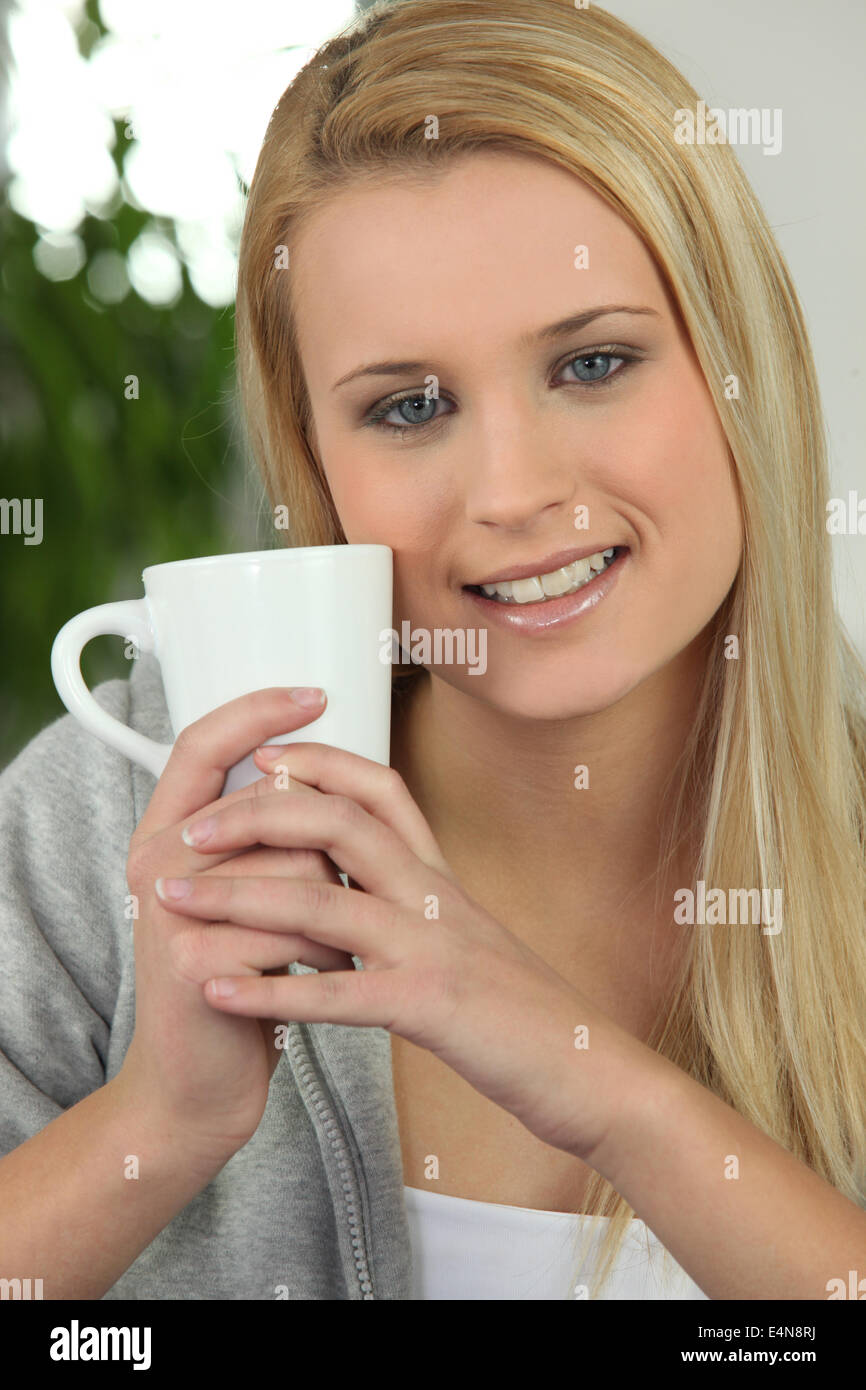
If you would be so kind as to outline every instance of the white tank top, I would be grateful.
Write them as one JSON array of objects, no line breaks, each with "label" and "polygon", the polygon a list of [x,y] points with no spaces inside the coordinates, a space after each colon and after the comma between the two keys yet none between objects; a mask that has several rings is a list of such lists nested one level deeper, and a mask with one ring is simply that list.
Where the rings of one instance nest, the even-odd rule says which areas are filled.
[{"label": "white tank top", "polygon": [[[587,1298],[598,1248],[609,1218],[544,1211],[471,1200],[404,1186],[413,1258],[413,1298],[421,1300],[554,1300]],[[610,1276],[599,1297],[600,1301],[623,1299],[642,1300],[699,1300],[708,1298],[670,1255],[664,1262],[664,1248],[643,1221],[634,1219]],[[578,1260],[578,1241],[590,1223],[595,1223],[593,1238],[581,1265]]]}]

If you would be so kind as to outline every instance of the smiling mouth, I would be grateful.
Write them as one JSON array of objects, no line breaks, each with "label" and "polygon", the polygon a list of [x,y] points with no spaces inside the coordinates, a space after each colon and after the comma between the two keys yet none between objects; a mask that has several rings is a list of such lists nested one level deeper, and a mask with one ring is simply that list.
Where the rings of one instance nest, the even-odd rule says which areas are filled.
[{"label": "smiling mouth", "polygon": [[628,547],[616,546],[593,554],[554,571],[531,578],[501,581],[495,584],[475,585],[464,585],[465,589],[495,602],[512,605],[540,603],[574,593],[589,583],[613,563]]}]

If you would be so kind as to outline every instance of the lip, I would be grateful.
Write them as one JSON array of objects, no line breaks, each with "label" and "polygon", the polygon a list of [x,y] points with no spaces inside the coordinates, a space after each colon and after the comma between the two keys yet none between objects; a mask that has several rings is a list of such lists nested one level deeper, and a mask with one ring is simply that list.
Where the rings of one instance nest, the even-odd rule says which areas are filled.
[{"label": "lip", "polygon": [[485,584],[492,584],[508,580],[528,578],[547,574],[580,560],[612,548],[615,543],[610,542],[600,546],[578,548],[560,551],[536,561],[511,567],[508,571],[499,571],[490,576],[470,582],[480,587]]},{"label": "lip", "polygon": [[615,588],[622,570],[630,557],[630,550],[623,547],[610,565],[582,587],[571,594],[545,600],[537,600],[524,604],[505,604],[468,589],[462,590],[467,598],[482,610],[485,622],[504,628],[530,634],[558,630],[594,610]]}]

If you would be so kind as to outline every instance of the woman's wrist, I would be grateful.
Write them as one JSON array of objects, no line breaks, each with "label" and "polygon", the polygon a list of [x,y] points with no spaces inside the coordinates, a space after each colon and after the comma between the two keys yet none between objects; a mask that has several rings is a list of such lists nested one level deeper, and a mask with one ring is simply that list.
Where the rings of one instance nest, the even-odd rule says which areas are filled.
[{"label": "woman's wrist", "polygon": [[200,1133],[187,1121],[182,1120],[139,1085],[122,1068],[104,1089],[111,1099],[115,1114],[122,1121],[128,1121],[130,1132],[147,1138],[156,1150],[210,1178],[219,1172],[247,1139],[234,1141],[222,1135]]},{"label": "woman's wrist", "polygon": [[605,1178],[620,1192],[628,1185],[628,1175],[641,1165],[645,1168],[661,1137],[681,1120],[684,1104],[688,1104],[688,1091],[698,1084],[677,1066],[629,1034],[618,1059],[619,1069],[611,1093],[610,1113],[605,1130],[593,1148],[584,1155],[584,1160]]},{"label": "woman's wrist", "polygon": [[580,1159],[610,1180],[631,1151],[640,1152],[640,1134],[658,1124],[686,1074],[600,1011],[583,1009],[575,1020],[571,1053],[559,1076],[557,1091],[562,1101],[563,1117],[554,1145]]}]

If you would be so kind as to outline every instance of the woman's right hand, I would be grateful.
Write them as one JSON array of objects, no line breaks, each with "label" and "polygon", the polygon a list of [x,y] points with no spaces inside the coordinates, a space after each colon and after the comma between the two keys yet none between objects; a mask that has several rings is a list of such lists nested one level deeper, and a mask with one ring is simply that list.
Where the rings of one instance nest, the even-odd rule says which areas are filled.
[{"label": "woman's right hand", "polygon": [[[181,731],[146,810],[131,839],[127,867],[128,885],[139,901],[134,928],[136,992],[134,1036],[113,1085],[135,1104],[140,1104],[206,1156],[226,1160],[252,1137],[265,1109],[270,1081],[280,1057],[275,1028],[289,1021],[237,1017],[214,1010],[205,1000],[200,946],[205,932],[222,931],[235,949],[237,962],[227,974],[262,974],[244,962],[252,929],[184,920],[163,907],[155,891],[156,879],[220,873],[220,864],[231,859],[231,874],[305,877],[340,882],[335,865],[320,851],[265,848],[209,856],[205,870],[201,858],[180,836],[187,823],[220,806],[276,790],[273,774],[220,798],[227,770],[266,740],[304,726],[321,715],[325,702],[310,709],[294,702],[289,689],[277,687],[256,691],[224,704]],[[350,954],[296,936],[268,933],[274,940],[277,973],[286,973],[290,960],[324,970],[355,968]],[[323,794],[295,783],[286,794]]]}]

